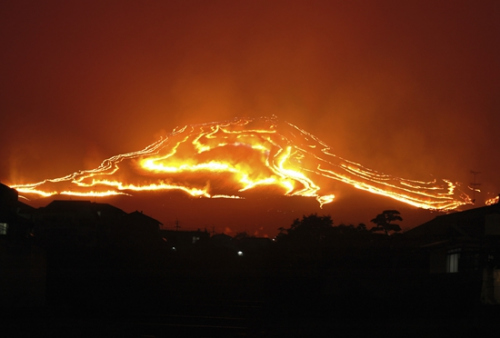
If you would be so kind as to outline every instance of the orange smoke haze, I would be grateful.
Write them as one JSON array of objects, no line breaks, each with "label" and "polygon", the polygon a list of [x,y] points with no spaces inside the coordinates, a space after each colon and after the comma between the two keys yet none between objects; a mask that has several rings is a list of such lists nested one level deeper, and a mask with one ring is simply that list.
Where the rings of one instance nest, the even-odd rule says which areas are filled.
[{"label": "orange smoke haze", "polygon": [[[294,218],[310,212],[330,213],[334,222],[368,222],[380,209],[361,217],[358,210],[372,208],[398,209],[402,206],[446,208],[465,202],[454,182],[480,205],[500,193],[500,160],[496,150],[500,144],[500,62],[500,2],[495,0],[474,1],[396,0],[353,1],[318,0],[108,1],[1,0],[0,6],[0,182],[48,192],[107,193],[138,195],[139,187],[166,184],[187,187],[202,195],[243,197],[247,199],[196,199],[207,216],[219,206],[218,215],[229,211],[223,205],[244,205],[253,196],[287,195],[286,202],[272,200],[280,206],[253,204],[239,213],[250,212],[245,218],[269,219],[270,227],[288,226]],[[276,133],[247,134],[242,146],[216,146],[208,142],[223,139],[234,145],[233,134],[224,134],[224,130],[247,130],[232,120],[239,115],[257,123],[260,116],[279,116]],[[231,148],[226,168],[215,174],[200,167],[188,170],[179,163],[194,155],[195,163],[208,165],[211,159],[221,160]],[[171,221],[175,210],[158,208],[150,216]],[[191,141],[199,134],[211,150],[199,153]],[[219,126],[215,139],[207,137],[219,123],[199,124],[209,121],[231,121],[226,129]],[[275,225],[276,215],[252,207],[279,210],[285,224]],[[175,154],[162,160],[183,137],[188,137]],[[127,195],[115,195],[116,201],[129,200],[127,208],[138,208]],[[244,188],[264,179],[278,180],[271,185],[260,183],[250,190]],[[151,153],[129,153],[151,144]],[[262,145],[270,152],[252,148],[252,141]],[[177,126],[188,126],[186,130],[169,133]],[[380,191],[396,193],[385,199]],[[228,224],[229,228],[245,230],[243,226]],[[325,204],[330,195],[335,195],[334,202]],[[34,201],[36,194],[23,193]],[[28,183],[45,182],[35,188]],[[471,182],[478,191],[467,190]],[[191,196],[181,191],[174,196]],[[174,167],[181,172],[166,172]],[[92,187],[92,179],[101,181]],[[241,177],[248,172],[247,182]],[[116,164],[119,170],[111,174]]]}]

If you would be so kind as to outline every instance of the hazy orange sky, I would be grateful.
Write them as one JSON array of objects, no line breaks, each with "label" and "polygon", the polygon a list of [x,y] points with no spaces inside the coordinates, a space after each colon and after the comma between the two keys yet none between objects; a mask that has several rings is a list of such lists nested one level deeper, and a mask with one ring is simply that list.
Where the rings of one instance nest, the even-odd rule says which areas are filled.
[{"label": "hazy orange sky", "polygon": [[[78,170],[94,168],[104,159],[117,154],[141,149],[180,125],[225,120],[240,116],[254,117],[275,115],[314,134],[330,146],[335,154],[392,175],[415,179],[444,178],[469,184],[474,179],[471,170],[480,172],[476,178],[483,192],[475,196],[479,202],[500,192],[499,161],[500,127],[500,1],[490,1],[234,1],[4,1],[0,3],[1,74],[0,79],[0,181],[5,184],[26,183],[63,176]],[[294,200],[279,203],[280,212],[287,209],[324,213]],[[328,209],[335,223],[370,221],[342,214],[342,210]],[[171,223],[173,216],[165,217],[160,209],[150,210],[153,216]],[[224,209],[219,200],[206,209]],[[392,202],[378,202],[382,208],[393,208]],[[351,203],[350,208],[362,208],[365,202]],[[290,212],[290,222],[301,214]],[[258,203],[240,212],[252,210]],[[129,200],[126,207],[134,208]]]}]

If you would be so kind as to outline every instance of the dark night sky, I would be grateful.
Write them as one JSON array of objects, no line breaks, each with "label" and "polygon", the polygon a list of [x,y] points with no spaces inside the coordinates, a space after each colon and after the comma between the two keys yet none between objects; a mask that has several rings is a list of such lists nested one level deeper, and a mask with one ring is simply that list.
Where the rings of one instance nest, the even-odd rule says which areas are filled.
[{"label": "dark night sky", "polygon": [[[332,147],[333,153],[371,168],[397,176],[414,179],[445,178],[467,184],[473,181],[471,170],[481,172],[477,177],[483,192],[476,196],[480,203],[500,192],[498,145],[500,141],[500,2],[496,1],[259,1],[17,1],[5,0],[0,3],[0,128],[0,181],[6,184],[25,183],[63,176],[78,170],[94,168],[104,159],[117,154],[141,149],[180,125],[226,120],[239,116],[254,117],[276,115],[314,134]],[[230,201],[197,201],[199,210],[229,210],[240,215],[250,212],[259,225],[278,215],[288,224],[305,212],[330,213],[335,223],[368,223],[370,218],[355,212],[369,203],[367,193],[347,192],[352,197],[348,208],[332,206],[320,211],[314,201],[272,199],[276,205],[253,203],[239,209]],[[168,196],[168,209],[146,209],[152,216],[171,224],[176,203],[193,203],[184,197]],[[377,208],[400,208],[391,201],[374,201]],[[132,202],[127,200],[125,209],[135,210]],[[227,224],[241,222],[235,215]],[[222,222],[220,215],[212,223]]]}]

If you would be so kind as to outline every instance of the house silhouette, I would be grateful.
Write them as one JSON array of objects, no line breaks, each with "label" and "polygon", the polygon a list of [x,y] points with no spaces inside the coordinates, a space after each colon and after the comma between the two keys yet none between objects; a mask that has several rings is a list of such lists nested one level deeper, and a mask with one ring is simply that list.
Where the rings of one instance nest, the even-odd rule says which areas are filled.
[{"label": "house silhouette", "polygon": [[476,283],[481,290],[480,299],[482,303],[491,304],[500,304],[500,204],[495,204],[490,206],[486,206],[439,216],[404,233],[405,244],[418,249],[419,253],[424,255],[428,263],[427,272],[432,275],[448,275],[447,279],[453,283],[453,279],[472,284]]}]

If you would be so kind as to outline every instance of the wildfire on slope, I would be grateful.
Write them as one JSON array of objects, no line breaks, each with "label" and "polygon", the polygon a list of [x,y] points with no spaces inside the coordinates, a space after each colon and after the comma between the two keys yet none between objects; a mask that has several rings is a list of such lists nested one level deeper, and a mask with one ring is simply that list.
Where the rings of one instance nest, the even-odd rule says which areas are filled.
[{"label": "wildfire on slope", "polygon": [[180,190],[194,197],[217,198],[244,198],[243,192],[260,187],[274,188],[289,196],[314,197],[322,205],[333,201],[332,180],[339,181],[366,191],[395,199],[420,208],[442,210],[450,210],[471,202],[469,197],[458,190],[457,185],[448,180],[426,182],[400,178],[377,172],[332,154],[329,147],[315,136],[290,123],[280,123],[274,118],[247,119],[243,118],[224,122],[185,126],[174,130],[168,137],[161,139],[139,151],[114,156],[105,160],[96,169],[79,171],[61,178],[49,179],[36,183],[11,186],[26,196],[32,195],[45,197],[54,195],[89,196],[131,195],[144,191]]},{"label": "wildfire on slope", "polygon": [[485,202],[485,206],[486,205],[490,206],[488,205],[498,204],[500,201],[500,196],[495,196],[495,197],[487,199]]}]

